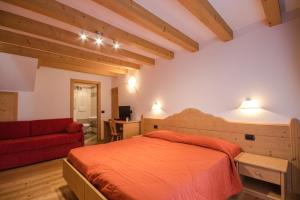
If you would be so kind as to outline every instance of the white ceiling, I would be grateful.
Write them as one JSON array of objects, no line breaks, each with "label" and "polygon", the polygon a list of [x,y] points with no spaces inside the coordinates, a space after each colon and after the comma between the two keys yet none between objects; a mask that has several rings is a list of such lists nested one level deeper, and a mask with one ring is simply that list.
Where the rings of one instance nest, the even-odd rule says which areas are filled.
[{"label": "white ceiling", "polygon": [[[168,23],[198,42],[201,49],[201,44],[217,38],[206,26],[205,26],[189,12],[176,0],[137,0],[135,1]],[[103,7],[91,0],[57,0],[60,2],[72,7],[124,30],[176,52],[180,51],[184,51],[182,48],[130,21]],[[209,0],[210,2],[221,15],[233,30],[234,32],[252,24],[260,22],[264,23],[265,16],[263,10],[261,0]],[[0,2],[0,9],[8,11],[43,22],[78,33],[81,31],[80,29],[48,17],[2,2]],[[281,8],[283,12],[293,10],[300,7],[300,0],[281,0]],[[123,46],[121,47],[153,57],[154,56],[140,50],[135,49],[131,47]]]}]

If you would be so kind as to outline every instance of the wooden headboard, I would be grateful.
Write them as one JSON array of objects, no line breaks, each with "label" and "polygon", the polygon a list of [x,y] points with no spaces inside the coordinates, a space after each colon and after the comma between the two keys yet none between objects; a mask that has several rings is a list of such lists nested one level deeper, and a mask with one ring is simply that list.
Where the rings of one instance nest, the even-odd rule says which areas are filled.
[{"label": "wooden headboard", "polygon": [[[298,193],[300,193],[300,152],[299,154],[300,148],[299,146],[300,142],[300,128],[299,121],[295,119],[291,119],[291,124],[255,124],[230,122],[218,117],[204,113],[196,109],[190,108],[168,117],[164,119],[146,118],[142,118],[142,124],[141,129],[142,133],[148,132],[150,131],[164,129],[193,134],[200,134],[208,136],[220,138],[237,144],[246,152],[252,153],[285,159],[290,161],[290,167],[288,175],[288,189]],[[246,134],[251,134],[255,136],[255,140],[253,141],[244,139]]]}]

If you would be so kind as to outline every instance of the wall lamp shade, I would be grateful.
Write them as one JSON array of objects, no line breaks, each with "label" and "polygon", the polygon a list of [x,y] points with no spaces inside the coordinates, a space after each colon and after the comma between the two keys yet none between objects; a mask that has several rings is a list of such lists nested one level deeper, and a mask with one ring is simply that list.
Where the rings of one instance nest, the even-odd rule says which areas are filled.
[{"label": "wall lamp shade", "polygon": [[132,77],[129,77],[128,81],[128,85],[130,89],[135,89],[136,88],[136,84],[137,82],[135,77],[134,76],[130,76]]},{"label": "wall lamp shade", "polygon": [[261,108],[258,102],[257,101],[250,98],[246,98],[242,103],[239,108],[242,109],[259,109]]},{"label": "wall lamp shade", "polygon": [[161,112],[161,108],[160,104],[156,101],[155,101],[152,106],[152,110],[157,113],[160,112]]}]

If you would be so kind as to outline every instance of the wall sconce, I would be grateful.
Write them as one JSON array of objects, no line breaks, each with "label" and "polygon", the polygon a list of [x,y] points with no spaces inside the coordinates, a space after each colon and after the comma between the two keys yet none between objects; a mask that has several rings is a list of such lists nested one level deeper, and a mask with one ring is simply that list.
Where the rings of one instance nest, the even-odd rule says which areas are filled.
[{"label": "wall sconce", "polygon": [[155,113],[160,113],[162,109],[161,108],[161,104],[160,106],[159,102],[155,101],[152,106],[152,111]]},{"label": "wall sconce", "polygon": [[249,115],[253,115],[258,114],[259,111],[261,111],[261,108],[258,102],[258,101],[255,100],[250,98],[246,98],[242,103],[239,108],[243,114]]},{"label": "wall sconce", "polygon": [[136,88],[136,84],[137,82],[135,77],[134,76],[130,76],[132,77],[129,77],[128,82],[128,87],[131,89],[135,89]]},{"label": "wall sconce", "polygon": [[246,98],[242,103],[240,107],[240,109],[259,109],[261,108],[258,102],[257,101],[250,98]]}]

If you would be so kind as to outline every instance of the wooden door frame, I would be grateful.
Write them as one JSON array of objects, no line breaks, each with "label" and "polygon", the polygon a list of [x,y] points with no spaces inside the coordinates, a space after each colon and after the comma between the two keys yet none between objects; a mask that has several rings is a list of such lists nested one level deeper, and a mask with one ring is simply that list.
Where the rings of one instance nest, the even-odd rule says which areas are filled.
[{"label": "wooden door frame", "polygon": [[[12,102],[16,105],[13,108],[13,110],[10,110],[10,113],[12,113],[13,118],[8,120],[7,118],[3,121],[17,121],[18,119],[18,100],[19,102],[18,97],[19,97],[18,92],[14,92],[0,91],[0,96],[2,96],[2,94],[5,95],[10,95],[14,96],[14,102]],[[1,119],[0,121],[2,121]]]},{"label": "wooden door frame", "polygon": [[[118,87],[115,87],[111,89],[111,117],[112,119],[119,118],[119,104],[118,91]],[[118,92],[116,94],[116,96],[113,95],[113,91],[114,91]],[[116,105],[115,106],[114,101],[116,101]],[[116,98],[115,100],[114,97]]]},{"label": "wooden door frame", "polygon": [[86,80],[74,79],[70,79],[70,115],[74,120],[74,85],[77,84],[89,84],[96,85],[97,89],[97,141],[100,142],[101,140],[101,82],[95,81]]}]

